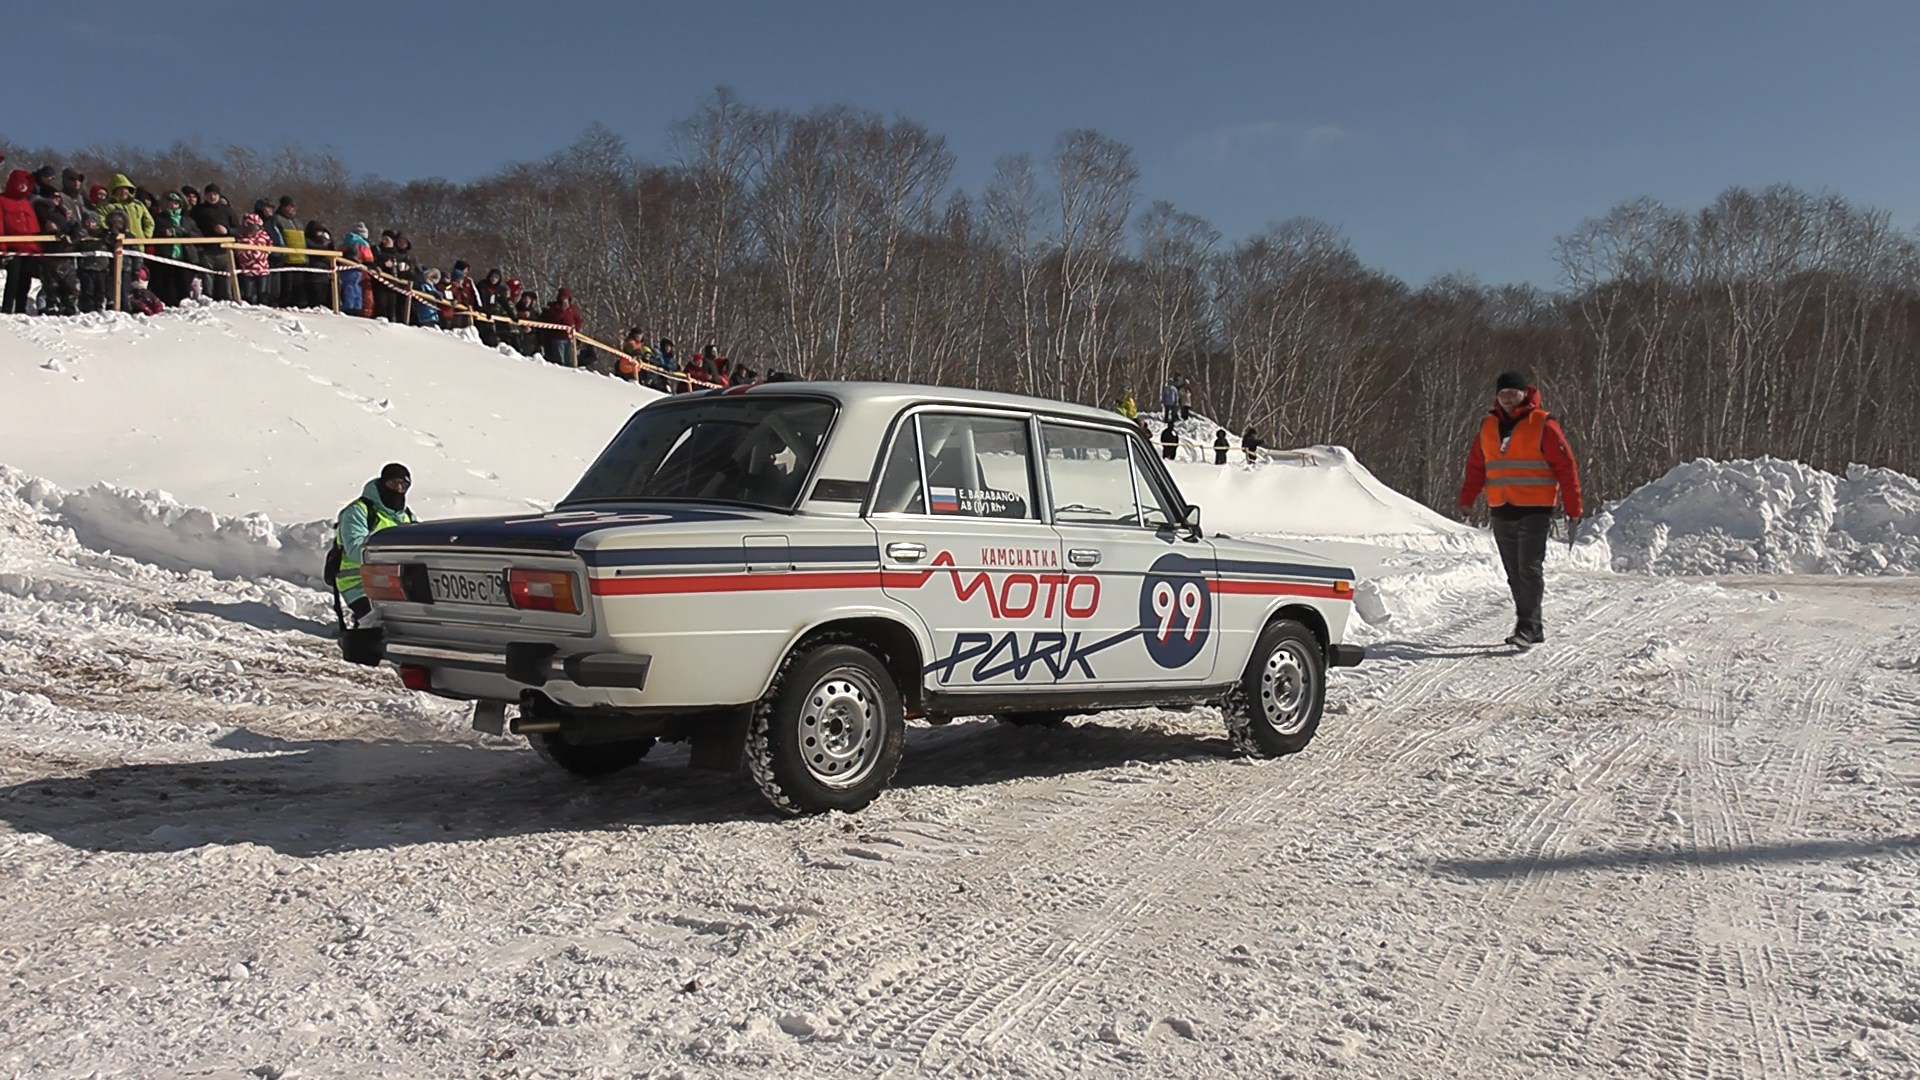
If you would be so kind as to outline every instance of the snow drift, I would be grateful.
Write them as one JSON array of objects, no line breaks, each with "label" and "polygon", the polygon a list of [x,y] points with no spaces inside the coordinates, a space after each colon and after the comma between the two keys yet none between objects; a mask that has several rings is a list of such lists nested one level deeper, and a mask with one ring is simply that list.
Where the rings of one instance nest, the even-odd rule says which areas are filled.
[{"label": "snow drift", "polygon": [[1313,537],[1364,538],[1412,537],[1463,538],[1474,536],[1475,530],[1447,518],[1382,483],[1344,447],[1320,445],[1257,466],[1204,464],[1184,461],[1170,462],[1170,470],[1186,498],[1202,507],[1204,523],[1209,530],[1232,533]]},{"label": "snow drift", "polygon": [[1600,520],[1616,571],[1709,575],[1801,573],[1912,574],[1920,571],[1920,481],[1893,470],[1853,465],[1840,477],[1797,462],[1766,458],[1721,462],[1704,459],[1683,463],[1607,510]]}]

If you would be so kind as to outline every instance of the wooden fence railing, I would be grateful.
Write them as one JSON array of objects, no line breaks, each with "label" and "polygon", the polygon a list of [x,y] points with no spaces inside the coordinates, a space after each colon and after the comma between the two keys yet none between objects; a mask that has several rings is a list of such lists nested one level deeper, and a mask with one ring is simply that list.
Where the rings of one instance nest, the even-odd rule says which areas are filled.
[{"label": "wooden fence railing", "polygon": [[[403,321],[411,324],[414,304],[428,304],[478,323],[510,326],[520,330],[563,331],[574,344],[583,342],[623,360],[634,372],[651,371],[667,383],[693,387],[714,387],[720,384],[659,366],[584,334],[565,324],[495,315],[423,291],[335,250],[247,244],[230,237],[174,237],[152,238],[119,237],[111,248],[84,252],[45,253],[41,256],[63,258],[110,254],[112,261],[112,310],[124,311],[124,261],[129,255],[126,249],[171,246],[219,246],[227,257],[225,270],[195,266],[201,272],[224,274],[229,279],[236,302],[241,294],[236,252],[261,252],[305,257],[317,264],[324,263],[331,283],[331,308],[337,313],[341,312],[340,275],[343,270],[358,270],[370,281],[404,298]],[[64,238],[50,235],[0,236],[0,244],[61,242]],[[573,366],[578,367],[577,348],[572,350]],[[131,258],[149,257],[142,253],[133,253]]]}]

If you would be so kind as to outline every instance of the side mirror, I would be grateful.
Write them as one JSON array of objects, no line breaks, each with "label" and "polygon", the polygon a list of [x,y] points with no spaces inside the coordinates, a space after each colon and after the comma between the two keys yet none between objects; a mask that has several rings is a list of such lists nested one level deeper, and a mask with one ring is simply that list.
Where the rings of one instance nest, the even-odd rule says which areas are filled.
[{"label": "side mirror", "polygon": [[1190,532],[1194,538],[1198,539],[1204,535],[1201,529],[1201,507],[1197,505],[1189,505],[1185,509],[1181,524],[1183,529]]}]

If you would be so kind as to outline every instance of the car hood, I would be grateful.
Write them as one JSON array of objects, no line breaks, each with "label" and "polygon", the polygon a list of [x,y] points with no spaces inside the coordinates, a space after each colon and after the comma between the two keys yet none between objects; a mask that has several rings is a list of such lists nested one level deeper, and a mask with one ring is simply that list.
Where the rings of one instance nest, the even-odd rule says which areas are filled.
[{"label": "car hood", "polygon": [[1272,541],[1258,541],[1216,536],[1211,538],[1216,556],[1223,568],[1233,564],[1259,564],[1270,572],[1348,580],[1356,578],[1352,568],[1332,561],[1308,548]]}]

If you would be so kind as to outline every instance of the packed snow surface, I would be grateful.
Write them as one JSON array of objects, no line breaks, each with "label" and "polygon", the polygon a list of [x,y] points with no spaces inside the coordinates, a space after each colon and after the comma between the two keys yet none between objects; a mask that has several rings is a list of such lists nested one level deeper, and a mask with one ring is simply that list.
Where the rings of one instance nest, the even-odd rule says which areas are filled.
[{"label": "packed snow surface", "polygon": [[1854,465],[1841,477],[1796,462],[1764,458],[1719,462],[1703,459],[1682,463],[1609,509],[1603,528],[1616,570],[1672,574],[1768,574],[1785,573],[1920,574],[1920,481],[1892,470]]},{"label": "packed snow surface", "polygon": [[[474,734],[460,704],[406,692],[392,675],[339,662],[325,595],[303,586],[321,525],[383,459],[409,459],[430,514],[519,507],[560,493],[642,396],[605,380],[494,355],[445,335],[318,316],[211,308],[158,319],[0,320],[0,383],[33,435],[1,431],[0,593],[0,1033],[0,1074],[24,1076],[1184,1076],[1914,1076],[1920,1068],[1920,582],[1788,576],[1722,586],[1604,572],[1604,538],[1553,549],[1546,646],[1518,656],[1497,647],[1512,613],[1483,536],[1412,510],[1339,450],[1319,449],[1255,468],[1175,465],[1215,529],[1307,536],[1363,569],[1365,665],[1333,674],[1320,732],[1305,753],[1276,762],[1232,758],[1215,709],[1110,713],[1047,731],[974,720],[912,729],[896,786],[860,815],[777,821],[744,777],[688,770],[684,748],[663,746],[631,770],[590,783],[551,770],[518,740]],[[197,412],[143,409],[115,372],[161,391],[169,372],[138,373],[140,354],[198,375]],[[1900,527],[1904,489],[1885,476],[1881,502],[1833,496],[1828,533]],[[259,414],[294,411],[256,393],[304,395],[309,431]],[[256,475],[198,468],[224,453],[272,465]]]}]

